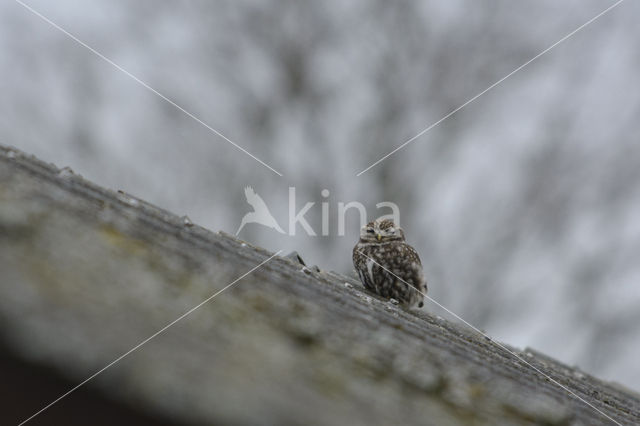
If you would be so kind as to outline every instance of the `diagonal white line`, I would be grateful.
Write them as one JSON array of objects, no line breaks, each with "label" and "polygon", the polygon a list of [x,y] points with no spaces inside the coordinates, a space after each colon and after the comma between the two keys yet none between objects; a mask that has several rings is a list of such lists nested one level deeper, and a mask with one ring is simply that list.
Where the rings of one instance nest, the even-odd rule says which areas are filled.
[{"label": "diagonal white line", "polygon": [[424,129],[384,156],[357,174],[358,177],[384,160],[420,137],[474,101],[503,82],[510,77],[554,48],[586,27],[619,5],[626,0],[619,0],[601,12],[544,50],[518,67],[508,74],[494,83],[484,90],[468,100],[458,107],[448,113],[440,119]]},{"label": "diagonal white line", "polygon": [[358,250],[360,254],[366,257],[376,264],[381,268],[392,275],[396,278],[414,289],[435,304],[446,311],[472,329],[486,338],[490,341],[522,362],[573,396],[616,424],[622,426],[620,423],[581,397],[567,387],[551,377],[499,342],[494,340],[488,335],[459,316],[411,284],[410,284],[380,264],[374,259],[368,256],[362,251]]},{"label": "diagonal white line", "polygon": [[217,130],[190,112],[137,77],[84,42],[43,15],[31,7],[20,0],[14,0],[14,1],[58,30],[76,42],[132,79],[150,91],[176,108],[209,130],[261,164],[280,176],[284,175],[234,142]]},{"label": "diagonal white line", "polygon": [[162,328],[127,351],[71,389],[26,419],[21,422],[18,426],[23,425],[54,405],[111,367],[168,329],[223,292],[227,289],[235,284],[245,277],[271,260],[282,252],[281,249],[273,255],[242,275],[226,286],[186,312]]}]

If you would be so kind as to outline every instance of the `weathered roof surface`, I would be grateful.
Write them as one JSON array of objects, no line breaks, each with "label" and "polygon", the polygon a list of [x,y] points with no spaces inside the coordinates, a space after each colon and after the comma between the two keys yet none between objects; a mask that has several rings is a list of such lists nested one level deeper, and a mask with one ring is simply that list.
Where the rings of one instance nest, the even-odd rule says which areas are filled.
[{"label": "weathered roof surface", "polygon": [[[428,309],[406,311],[366,292],[356,280],[333,273],[310,269],[289,258],[277,256],[87,383],[110,395],[186,423],[229,424],[343,424],[524,425],[615,424],[496,345],[468,328],[428,314]],[[18,151],[0,146],[0,332],[14,352],[30,362],[54,367],[77,384],[270,257],[271,253],[222,233],[214,233],[131,196],[97,187],[66,169],[61,170]],[[532,351],[509,348],[621,424],[640,424],[640,402],[638,395]],[[36,418],[46,424],[46,410]]]}]

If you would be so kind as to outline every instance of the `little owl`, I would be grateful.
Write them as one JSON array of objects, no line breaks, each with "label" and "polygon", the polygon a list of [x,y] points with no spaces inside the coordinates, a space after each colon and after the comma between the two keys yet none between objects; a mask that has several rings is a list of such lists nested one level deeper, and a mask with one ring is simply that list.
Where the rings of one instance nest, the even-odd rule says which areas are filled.
[{"label": "little owl", "polygon": [[410,307],[417,303],[419,307],[423,307],[423,296],[427,291],[426,282],[424,278],[420,259],[415,249],[406,243],[403,230],[395,225],[392,220],[376,220],[365,225],[360,232],[360,239],[353,250],[353,263],[361,281],[365,288],[385,298],[393,298],[406,307]]}]

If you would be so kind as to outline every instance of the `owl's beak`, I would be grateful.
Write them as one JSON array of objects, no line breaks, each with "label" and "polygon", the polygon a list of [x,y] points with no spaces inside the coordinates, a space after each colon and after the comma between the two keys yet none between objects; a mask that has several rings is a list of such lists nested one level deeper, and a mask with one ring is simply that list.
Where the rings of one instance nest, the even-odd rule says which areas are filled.
[{"label": "owl's beak", "polygon": [[377,240],[380,241],[382,236],[380,236],[382,235],[378,233],[377,236]]}]

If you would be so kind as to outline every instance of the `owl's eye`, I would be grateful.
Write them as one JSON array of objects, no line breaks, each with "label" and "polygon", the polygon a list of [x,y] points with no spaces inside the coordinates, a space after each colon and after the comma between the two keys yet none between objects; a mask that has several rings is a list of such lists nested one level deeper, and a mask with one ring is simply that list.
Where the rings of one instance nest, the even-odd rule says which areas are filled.
[{"label": "owl's eye", "polygon": [[388,229],[388,233],[391,234],[395,233],[395,228],[392,227]]},{"label": "owl's eye", "polygon": [[367,228],[366,232],[369,234],[374,234],[375,231],[371,228]]}]

